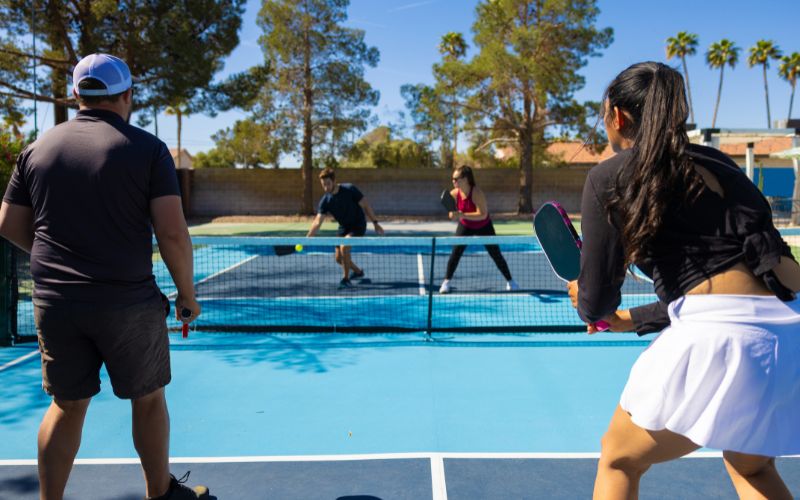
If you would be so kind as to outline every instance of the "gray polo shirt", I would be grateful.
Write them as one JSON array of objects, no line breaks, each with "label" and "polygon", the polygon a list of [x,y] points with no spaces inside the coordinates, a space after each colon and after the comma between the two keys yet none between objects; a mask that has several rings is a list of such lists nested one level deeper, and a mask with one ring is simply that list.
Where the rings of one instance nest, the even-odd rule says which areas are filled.
[{"label": "gray polo shirt", "polygon": [[35,233],[31,256],[31,272],[34,282],[33,299],[126,304],[147,300],[159,292],[152,271],[152,231],[149,203],[153,198],[180,194],[174,164],[165,144],[154,136],[129,124],[114,112],[100,110],[81,110],[75,118],[50,130],[21,153],[4,197],[7,203],[32,207]]}]

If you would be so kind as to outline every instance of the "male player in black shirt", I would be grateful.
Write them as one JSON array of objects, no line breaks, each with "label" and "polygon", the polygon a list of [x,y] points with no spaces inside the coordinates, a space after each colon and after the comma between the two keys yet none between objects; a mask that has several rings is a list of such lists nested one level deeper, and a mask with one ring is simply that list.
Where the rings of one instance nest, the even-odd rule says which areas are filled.
[{"label": "male player in black shirt", "polygon": [[142,462],[147,498],[188,499],[208,498],[207,487],[189,488],[169,473],[169,418],[164,388],[171,380],[170,355],[164,303],[152,272],[152,242],[153,232],[177,289],[176,310],[189,310],[190,316],[178,318],[189,323],[201,313],[194,291],[192,246],[182,209],[175,167],[165,144],[154,136],[127,123],[133,107],[131,72],[124,61],[108,54],[90,54],[73,68],[74,95],[81,107],[74,118],[49,130],[21,153],[0,207],[0,235],[30,254],[34,309],[42,364],[43,388],[52,398],[38,432],[38,470],[41,499],[61,499],[80,444],[84,420],[91,400],[100,390],[100,368],[104,363],[116,397],[131,400],[133,442]]},{"label": "male player in black shirt", "polygon": [[[337,235],[341,237],[354,237],[363,236],[366,231],[366,216],[373,223],[375,232],[379,235],[384,235],[384,230],[380,225],[372,209],[364,195],[353,184],[335,184],[335,171],[329,167],[320,172],[319,178],[325,193],[320,200],[316,216],[306,237],[314,237],[324,221],[327,214],[331,214],[339,224]],[[335,251],[335,260],[343,268],[343,277],[338,288],[349,288],[353,286],[350,278],[364,278],[364,271],[353,262],[351,256],[350,245],[338,245]]]}]

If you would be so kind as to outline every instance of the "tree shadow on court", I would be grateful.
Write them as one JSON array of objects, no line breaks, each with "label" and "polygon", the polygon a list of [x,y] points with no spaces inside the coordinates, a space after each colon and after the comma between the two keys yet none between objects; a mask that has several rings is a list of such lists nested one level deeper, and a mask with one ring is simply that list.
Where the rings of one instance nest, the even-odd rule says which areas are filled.
[{"label": "tree shadow on court", "polygon": [[339,335],[323,334],[236,334],[201,334],[203,339],[197,339],[195,343],[187,344],[173,343],[172,349],[178,351],[212,351],[215,358],[235,367],[244,367],[267,363],[284,370],[289,370],[299,373],[313,373],[320,374],[356,365],[363,356],[374,350],[394,347],[425,344],[425,337],[423,333],[402,334],[376,334]]},{"label": "tree shadow on court", "polygon": [[33,472],[13,478],[6,478],[0,479],[0,491],[11,495],[7,498],[13,498],[24,495],[29,495],[33,494],[39,490],[39,481],[35,469]]},{"label": "tree shadow on court", "polygon": [[[206,301],[199,323],[203,324],[204,331],[191,334],[188,342],[173,341],[173,350],[213,350],[215,358],[233,366],[249,366],[262,363],[269,363],[283,369],[301,373],[324,373],[355,365],[364,356],[377,349],[388,349],[400,346],[420,346],[429,344],[426,336],[428,297],[407,295],[393,296],[391,301],[382,302],[380,297],[359,297],[359,303],[343,307],[334,299],[319,297],[304,302],[300,300],[255,302]],[[553,323],[577,316],[565,293],[554,294],[537,293],[530,290],[517,293],[489,296],[478,293],[438,295],[433,296],[432,320],[434,327],[472,330],[477,333],[490,328],[492,333],[501,332],[504,324],[510,333],[529,326],[534,327],[548,321]],[[274,325],[257,325],[261,318],[276,316],[287,323],[287,332],[267,333],[282,327]],[[235,327],[228,333],[214,332],[216,322],[244,325],[251,334],[237,332]],[[293,331],[288,326],[301,320],[317,330],[310,332]],[[542,314],[555,315],[546,318]]]},{"label": "tree shadow on court", "polygon": [[41,384],[41,370],[38,356],[33,356],[20,364],[9,368],[0,373],[0,411],[0,426],[4,426],[14,424],[30,418],[32,415],[41,416],[50,403],[51,399],[43,390]]}]

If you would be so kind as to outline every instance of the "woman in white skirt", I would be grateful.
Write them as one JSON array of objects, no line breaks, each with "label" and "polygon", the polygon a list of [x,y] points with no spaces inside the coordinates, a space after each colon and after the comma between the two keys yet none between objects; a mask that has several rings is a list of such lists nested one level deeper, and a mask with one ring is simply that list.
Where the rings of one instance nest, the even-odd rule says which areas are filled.
[{"label": "woman in white skirt", "polygon": [[[677,458],[703,447],[722,450],[726,467],[740,498],[792,498],[775,467],[774,456],[800,453],[800,299],[800,267],[774,227],[768,202],[732,160],[715,149],[690,144],[685,127],[688,111],[681,74],[661,63],[643,62],[625,69],[608,87],[604,101],[604,121],[609,141],[617,155],[593,168],[587,177],[582,200],[583,255],[581,275],[568,289],[581,318],[589,324],[604,319],[614,331],[661,332],[634,365],[602,445],[594,492],[595,498],[637,498],[640,476],[653,464]],[[617,310],[625,269],[633,263],[653,279],[659,302],[630,310]]]}]

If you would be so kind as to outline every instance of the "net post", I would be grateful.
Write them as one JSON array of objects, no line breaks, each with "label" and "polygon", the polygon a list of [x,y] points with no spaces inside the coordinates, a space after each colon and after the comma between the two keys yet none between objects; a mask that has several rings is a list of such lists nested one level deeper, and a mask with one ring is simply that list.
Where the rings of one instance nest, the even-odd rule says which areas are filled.
[{"label": "net post", "polygon": [[[749,179],[753,182],[755,182],[754,175],[754,167],[755,159],[754,150],[755,142],[748,142],[746,144],[745,163],[746,161],[745,170],[746,174]],[[759,174],[762,175],[764,171],[760,171]]]},{"label": "net post", "polygon": [[428,306],[427,317],[426,340],[432,340],[432,317],[433,301],[434,279],[435,262],[436,242],[436,237],[432,237],[431,248],[431,257],[429,277],[428,288]]},{"label": "net post", "polygon": [[[790,201],[790,222],[795,225],[800,224],[800,209],[797,205],[800,200],[800,182],[797,181],[800,179],[800,159],[796,155],[792,160],[793,169],[795,177],[795,183],[792,198]],[[792,139],[792,147],[800,147],[800,128],[796,128],[795,133]]]},{"label": "net post", "polygon": [[4,239],[0,239],[0,254],[2,257],[2,273],[0,273],[0,308],[0,346],[8,346],[12,345],[15,333],[13,326],[12,318],[16,318],[16,303],[13,299],[16,294],[12,289],[16,282],[13,278],[14,269],[13,248],[12,244]]}]

